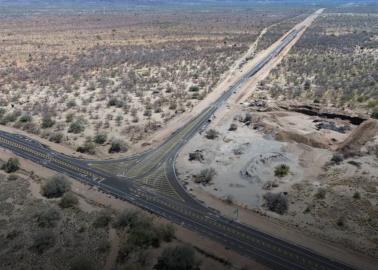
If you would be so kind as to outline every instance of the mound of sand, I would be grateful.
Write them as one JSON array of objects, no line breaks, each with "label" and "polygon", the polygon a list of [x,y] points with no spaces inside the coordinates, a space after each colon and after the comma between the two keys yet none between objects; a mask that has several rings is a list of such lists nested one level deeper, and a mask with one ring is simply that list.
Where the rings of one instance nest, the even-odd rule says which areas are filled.
[{"label": "mound of sand", "polygon": [[299,143],[305,144],[316,148],[320,148],[324,149],[328,148],[327,142],[315,134],[300,134],[295,132],[289,131],[281,130],[275,135],[276,140],[281,141],[286,141],[288,142],[293,141]]},{"label": "mound of sand", "polygon": [[364,122],[358,127],[342,142],[338,148],[338,151],[342,152],[344,154],[355,154],[359,152],[362,146],[363,146],[368,142],[374,139],[375,136],[378,136],[378,121],[373,119],[371,119]]}]

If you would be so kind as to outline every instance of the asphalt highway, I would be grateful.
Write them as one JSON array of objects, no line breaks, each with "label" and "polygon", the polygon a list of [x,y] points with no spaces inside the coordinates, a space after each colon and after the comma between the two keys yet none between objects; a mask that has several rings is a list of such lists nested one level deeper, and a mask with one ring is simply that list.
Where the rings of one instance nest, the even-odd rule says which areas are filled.
[{"label": "asphalt highway", "polygon": [[175,167],[175,160],[178,152],[197,132],[201,132],[208,125],[217,109],[225,103],[249,78],[253,76],[275,57],[295,38],[302,29],[297,29],[290,32],[274,50],[257,64],[236,83],[226,91],[212,104],[186,125],[171,135],[163,144],[156,148],[134,156],[118,160],[96,161],[81,160],[59,153],[40,143],[25,136],[0,131],[0,146],[13,152],[17,155],[60,173],[67,175],[84,183],[95,187],[116,197],[134,204],[146,210],[187,228],[198,232],[225,245],[226,247],[275,269],[292,270],[348,270],[352,268],[341,263],[322,256],[302,247],[266,234],[255,229],[223,216],[217,211],[208,207],[188,194],[177,177]]}]

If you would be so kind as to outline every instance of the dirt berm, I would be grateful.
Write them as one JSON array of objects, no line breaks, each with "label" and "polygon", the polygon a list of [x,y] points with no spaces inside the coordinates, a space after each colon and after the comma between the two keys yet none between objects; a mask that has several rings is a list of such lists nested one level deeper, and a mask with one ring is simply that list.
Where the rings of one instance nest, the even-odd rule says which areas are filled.
[{"label": "dirt berm", "polygon": [[368,142],[374,139],[375,136],[378,136],[378,120],[371,119],[364,122],[358,127],[354,130],[352,132],[340,145],[338,149],[338,151],[342,152],[344,154],[355,154],[359,152],[362,146],[363,146]]}]

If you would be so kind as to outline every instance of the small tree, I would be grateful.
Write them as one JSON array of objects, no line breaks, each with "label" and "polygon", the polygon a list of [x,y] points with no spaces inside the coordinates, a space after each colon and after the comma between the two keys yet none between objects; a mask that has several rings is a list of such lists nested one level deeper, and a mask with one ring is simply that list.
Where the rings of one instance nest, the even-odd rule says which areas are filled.
[{"label": "small tree", "polygon": [[231,124],[228,130],[231,131],[236,131],[237,129],[237,125],[235,123],[231,123]]},{"label": "small tree", "polygon": [[199,270],[200,262],[196,258],[194,249],[188,246],[177,246],[175,247],[169,247],[165,248],[159,258],[157,263],[154,267],[154,269],[159,270]]},{"label": "small tree", "polygon": [[107,134],[105,133],[100,133],[96,134],[94,138],[94,142],[97,144],[104,144],[106,142],[107,138]]},{"label": "small tree", "polygon": [[205,136],[206,138],[211,140],[215,139],[219,136],[219,132],[214,129],[211,129],[207,131]]},{"label": "small tree", "polygon": [[114,153],[125,152],[128,150],[127,144],[124,142],[120,140],[113,140],[110,147],[108,152],[110,153]]},{"label": "small tree", "polygon": [[55,122],[50,116],[46,116],[44,117],[43,117],[41,125],[42,128],[44,129],[52,127],[55,123]]},{"label": "small tree", "polygon": [[12,173],[17,171],[19,169],[20,163],[19,165],[19,160],[16,158],[9,158],[7,162],[2,166],[2,170],[3,170],[8,173]]},{"label": "small tree", "polygon": [[77,121],[72,122],[69,127],[68,132],[71,133],[77,134],[83,132],[85,130],[85,126],[83,122],[84,121],[79,120],[75,120]]},{"label": "small tree", "polygon": [[378,108],[375,108],[372,113],[371,116],[372,118],[377,119],[378,119]]},{"label": "small tree", "polygon": [[266,205],[269,210],[277,213],[282,215],[283,214],[288,210],[288,201],[286,196],[282,193],[275,193],[267,192],[263,197],[265,200]]},{"label": "small tree", "polygon": [[32,116],[29,114],[24,114],[19,118],[19,122],[23,123],[27,123],[32,121]]},{"label": "small tree", "polygon": [[107,227],[111,221],[112,220],[112,216],[110,211],[108,210],[103,210],[99,212],[98,215],[93,223],[93,226],[97,228]]},{"label": "small tree", "polygon": [[78,203],[79,201],[77,197],[71,192],[66,192],[61,199],[60,203],[58,204],[63,208],[70,208],[75,207]]},{"label": "small tree", "polygon": [[70,184],[65,178],[63,175],[56,175],[47,180],[47,181],[42,187],[42,193],[45,197],[50,198],[55,198],[60,197],[71,189]]},{"label": "small tree", "polygon": [[94,155],[95,153],[95,144],[89,141],[86,141],[83,145],[78,147],[76,151],[82,153],[88,153],[86,154]]}]

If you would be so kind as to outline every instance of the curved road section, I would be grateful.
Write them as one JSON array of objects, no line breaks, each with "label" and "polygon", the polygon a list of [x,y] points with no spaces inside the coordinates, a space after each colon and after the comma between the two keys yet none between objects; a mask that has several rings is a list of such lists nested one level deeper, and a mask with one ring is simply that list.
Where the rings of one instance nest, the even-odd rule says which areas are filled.
[{"label": "curved road section", "polygon": [[114,161],[86,161],[73,158],[54,151],[42,144],[25,136],[0,131],[0,146],[10,150],[21,157],[25,158],[90,185],[121,199],[129,202],[187,228],[201,233],[206,236],[219,242],[245,256],[249,257],[274,269],[293,270],[348,270],[353,268],[314,253],[307,249],[268,235],[253,228],[239,223],[222,216],[219,212],[206,206],[189,195],[181,185],[176,175],[174,166],[177,153],[188,140],[206,127],[216,110],[248,80],[279,54],[292,41],[296,38],[303,28],[291,30],[275,49],[252,68],[236,83],[227,90],[212,104],[193,119],[186,125],[171,135],[163,144],[156,148],[138,155]]}]

